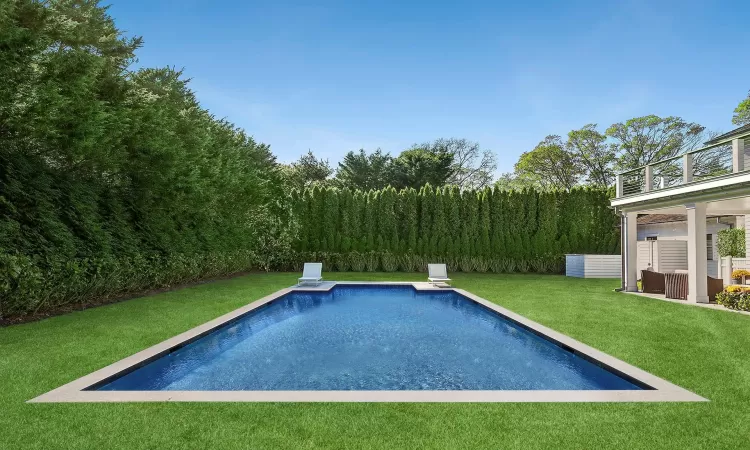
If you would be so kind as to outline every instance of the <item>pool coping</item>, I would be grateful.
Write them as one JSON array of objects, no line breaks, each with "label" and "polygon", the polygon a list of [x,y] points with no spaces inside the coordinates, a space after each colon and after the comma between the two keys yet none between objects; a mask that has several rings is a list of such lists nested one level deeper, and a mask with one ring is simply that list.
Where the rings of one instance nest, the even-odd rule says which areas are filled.
[{"label": "pool coping", "polygon": [[[513,312],[462,289],[432,286],[428,283],[402,282],[329,282],[316,286],[293,286],[278,291],[91,373],[32,399],[27,403],[88,402],[163,402],[167,401],[190,402],[691,402],[708,400],[694,393]],[[338,284],[369,285],[411,285],[418,291],[453,291],[497,313],[522,327],[622,376],[652,388],[641,390],[480,390],[358,391],[99,391],[86,389],[115,377],[123,371],[129,371],[146,364],[193,340],[197,339],[242,316],[293,291],[328,291]]]}]

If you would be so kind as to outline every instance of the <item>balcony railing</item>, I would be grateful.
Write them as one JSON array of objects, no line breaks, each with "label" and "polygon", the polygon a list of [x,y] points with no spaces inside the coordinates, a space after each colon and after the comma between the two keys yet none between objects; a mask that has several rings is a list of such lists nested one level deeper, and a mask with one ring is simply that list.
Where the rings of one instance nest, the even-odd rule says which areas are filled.
[{"label": "balcony railing", "polygon": [[742,172],[749,168],[750,164],[745,164],[745,159],[750,159],[750,155],[746,155],[745,147],[750,145],[750,138],[742,137],[731,141],[719,143],[677,156],[658,161],[638,168],[623,172],[617,175],[617,198],[670,188],[714,178],[729,174]]}]

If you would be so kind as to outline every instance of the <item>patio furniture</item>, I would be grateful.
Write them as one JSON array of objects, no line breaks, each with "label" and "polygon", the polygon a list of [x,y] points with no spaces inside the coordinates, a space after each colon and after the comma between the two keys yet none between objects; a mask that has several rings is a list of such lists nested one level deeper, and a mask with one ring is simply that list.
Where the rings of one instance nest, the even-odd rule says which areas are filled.
[{"label": "patio furniture", "polygon": [[[665,297],[668,298],[686,300],[688,295],[688,273],[676,273],[678,272],[664,274],[665,280]],[[723,280],[707,276],[707,294],[709,298],[709,301],[715,301],[716,295],[724,289]]]},{"label": "patio furniture", "polygon": [[709,301],[716,301],[716,295],[724,290],[724,284],[722,279],[712,278],[714,277],[708,277],[708,284],[707,288],[709,299]]},{"label": "patio furniture", "polygon": [[650,270],[643,270],[641,273],[642,291],[643,293],[660,294],[665,294],[665,274],[657,272]]},{"label": "patio furniture", "polygon": [[312,283],[316,286],[320,284],[322,280],[322,263],[305,263],[304,265],[302,277],[298,278],[298,285],[301,286],[308,283]]},{"label": "patio furniture", "polygon": [[686,300],[688,295],[688,273],[664,273],[665,281],[665,298],[678,299]]},{"label": "patio furniture", "polygon": [[434,287],[438,283],[444,283],[449,286],[451,280],[447,275],[447,268],[446,264],[428,264],[428,280]]}]

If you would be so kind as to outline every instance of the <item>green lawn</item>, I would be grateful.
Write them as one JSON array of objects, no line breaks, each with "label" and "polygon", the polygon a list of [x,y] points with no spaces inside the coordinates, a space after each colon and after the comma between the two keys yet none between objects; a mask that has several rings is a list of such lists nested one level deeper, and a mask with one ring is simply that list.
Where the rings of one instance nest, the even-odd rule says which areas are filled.
[{"label": "green lawn", "polygon": [[[81,404],[25,404],[29,399],[295,282],[296,274],[255,274],[96,308],[0,330],[0,448],[142,449],[165,448],[549,448],[748,448],[750,444],[750,316],[680,305],[611,292],[618,280],[580,280],[556,276],[456,274],[454,284],[712,400],[704,403],[518,404],[276,404],[226,403]],[[345,280],[422,280],[423,274],[329,274],[329,278]]]}]

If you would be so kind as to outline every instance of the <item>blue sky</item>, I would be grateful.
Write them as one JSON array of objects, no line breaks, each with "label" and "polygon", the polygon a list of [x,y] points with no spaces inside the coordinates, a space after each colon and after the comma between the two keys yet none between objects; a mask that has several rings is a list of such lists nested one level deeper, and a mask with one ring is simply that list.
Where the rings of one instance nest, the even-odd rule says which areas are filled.
[{"label": "blue sky", "polygon": [[589,123],[599,123],[601,131],[610,124],[646,114],[676,115],[718,131],[731,130],[731,112],[750,89],[750,61],[748,57],[750,1],[597,1],[455,2],[425,1],[273,2],[174,0],[111,0],[110,14],[127,34],[144,36],[145,46],[139,52],[139,65],[183,67],[202,104],[218,116],[227,117],[261,142],[268,143],[281,162],[292,161],[308,149],[336,164],[348,150],[381,148],[395,154],[414,143],[444,137],[465,137],[497,152],[500,172],[511,171],[519,155],[550,134],[563,134]]}]

